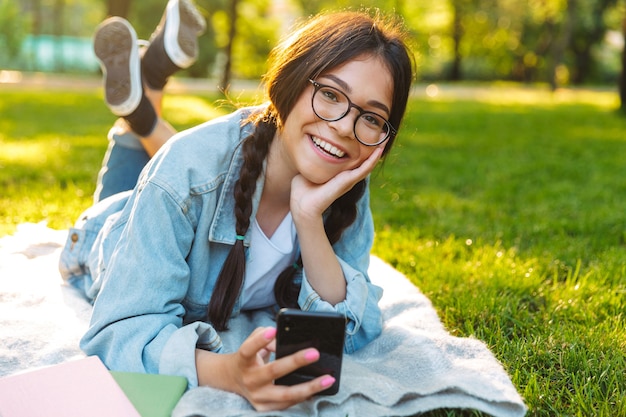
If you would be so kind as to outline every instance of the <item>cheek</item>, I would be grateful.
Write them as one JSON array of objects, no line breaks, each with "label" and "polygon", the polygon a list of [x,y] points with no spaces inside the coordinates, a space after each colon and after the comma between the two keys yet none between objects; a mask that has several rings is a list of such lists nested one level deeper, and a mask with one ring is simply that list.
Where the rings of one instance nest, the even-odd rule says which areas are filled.
[{"label": "cheek", "polygon": [[287,117],[283,122],[283,131],[292,133],[298,132],[305,126],[318,121],[312,111],[309,103],[306,98],[301,96],[301,97],[296,103]]},{"label": "cheek", "polygon": [[364,145],[360,144],[359,145],[359,154],[357,160],[358,161],[357,166],[360,166],[364,161],[368,159],[377,148],[375,147],[368,147]]},{"label": "cheek", "polygon": [[308,119],[315,115],[314,114],[311,105],[311,95],[309,91],[305,90],[299,97],[295,102],[289,114],[288,118],[290,117],[300,119]]}]

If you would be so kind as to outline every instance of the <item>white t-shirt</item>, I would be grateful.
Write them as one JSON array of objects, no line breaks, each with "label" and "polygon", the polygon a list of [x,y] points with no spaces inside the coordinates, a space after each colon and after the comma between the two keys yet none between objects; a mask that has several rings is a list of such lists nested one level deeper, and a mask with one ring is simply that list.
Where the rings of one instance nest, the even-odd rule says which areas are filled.
[{"label": "white t-shirt", "polygon": [[288,266],[295,262],[296,256],[294,249],[297,240],[296,229],[291,214],[288,213],[269,240],[264,234],[255,218],[252,225],[251,237],[246,266],[246,270],[242,292],[242,310],[250,310],[275,305],[274,284],[279,274]]}]

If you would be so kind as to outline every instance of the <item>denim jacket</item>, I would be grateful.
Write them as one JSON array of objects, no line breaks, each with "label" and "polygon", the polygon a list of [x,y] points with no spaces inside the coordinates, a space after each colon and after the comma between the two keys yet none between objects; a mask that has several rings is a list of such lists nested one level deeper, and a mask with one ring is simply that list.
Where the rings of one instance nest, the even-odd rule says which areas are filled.
[{"label": "denim jacket", "polygon": [[[217,331],[205,320],[207,308],[217,277],[231,247],[236,241],[233,189],[242,165],[241,143],[250,131],[251,126],[244,123],[251,110],[243,109],[234,113],[180,133],[169,141],[146,166],[134,190],[109,197],[89,208],[70,231],[60,259],[60,272],[71,284],[82,289],[94,305],[90,327],[81,341],[81,347],[88,355],[98,355],[110,369],[134,372],[160,373],[187,376],[190,387],[196,386],[195,348],[220,352],[221,340]],[[357,350],[381,334],[382,318],[378,304],[383,290],[370,283],[367,272],[374,231],[367,190],[358,203],[358,217],[333,247],[347,282],[347,298],[334,306],[322,300],[308,282],[304,270],[298,302],[302,310],[337,311],[347,318],[345,349],[347,353]],[[255,216],[265,178],[261,174],[253,200],[253,216]],[[237,301],[231,316],[240,313],[241,300]],[[250,238],[247,234],[243,243],[248,246]]]}]

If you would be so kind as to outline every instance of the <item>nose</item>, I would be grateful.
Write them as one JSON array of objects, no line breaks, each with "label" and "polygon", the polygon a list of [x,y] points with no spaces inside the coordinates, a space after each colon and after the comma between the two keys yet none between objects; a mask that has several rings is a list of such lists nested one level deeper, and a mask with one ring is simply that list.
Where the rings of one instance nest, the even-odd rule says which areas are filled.
[{"label": "nose", "polygon": [[342,118],[332,122],[328,122],[333,129],[338,132],[339,135],[343,137],[348,137],[352,139],[356,140],[354,129],[359,113],[357,109],[351,107],[347,114]]}]

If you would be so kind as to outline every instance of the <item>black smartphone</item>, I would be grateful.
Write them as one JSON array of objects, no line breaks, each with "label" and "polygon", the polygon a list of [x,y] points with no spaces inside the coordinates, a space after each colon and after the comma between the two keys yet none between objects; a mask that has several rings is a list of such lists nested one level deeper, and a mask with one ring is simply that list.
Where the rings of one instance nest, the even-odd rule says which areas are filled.
[{"label": "black smartphone", "polygon": [[337,313],[323,312],[308,312],[295,309],[281,309],[277,315],[276,358],[280,358],[310,347],[316,348],[320,353],[320,357],[318,361],[298,369],[293,372],[275,380],[276,385],[293,385],[309,381],[319,376],[328,374],[335,378],[334,384],[326,390],[322,391],[317,395],[332,395],[337,393],[339,389],[345,336],[346,318],[342,315]]}]

